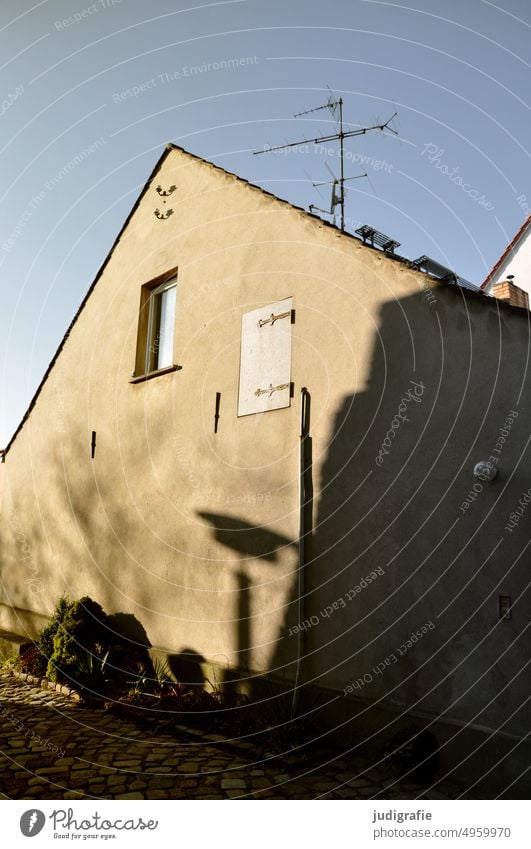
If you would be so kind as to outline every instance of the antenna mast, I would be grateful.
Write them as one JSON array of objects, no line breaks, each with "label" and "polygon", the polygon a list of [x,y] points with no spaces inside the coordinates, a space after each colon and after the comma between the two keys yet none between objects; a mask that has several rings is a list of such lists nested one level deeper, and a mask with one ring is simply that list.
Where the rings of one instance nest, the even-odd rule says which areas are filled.
[{"label": "antenna mast", "polygon": [[337,182],[340,188],[339,196],[341,231],[345,231],[345,189],[344,185],[347,179],[344,175],[344,139],[352,137],[362,135],[374,130],[383,130],[387,129],[394,134],[398,135],[397,131],[390,127],[391,122],[397,116],[396,111],[385,123],[352,130],[345,131],[343,124],[343,101],[342,96],[335,101],[332,94],[327,103],[317,107],[298,113],[293,117],[299,117],[328,108],[333,115],[337,107],[339,112],[339,131],[335,133],[310,139],[301,140],[260,150],[253,151],[253,156],[307,144],[320,144],[331,141],[339,141],[340,169],[340,176]]},{"label": "antenna mast", "polygon": [[[341,196],[336,194],[336,188],[340,183],[339,178],[336,177],[329,167],[327,162],[324,162],[325,166],[331,174],[332,180],[324,182],[313,182],[307,173],[306,173],[313,187],[317,188],[321,186],[332,185],[332,190],[330,210],[325,210],[313,204],[308,205],[311,213],[315,210],[323,213],[332,216],[334,225],[335,225],[335,207],[341,204]],[[343,182],[364,178],[368,176],[366,172],[362,174],[344,178]]]},{"label": "antenna mast", "polygon": [[341,231],[344,232],[345,222],[345,202],[344,179],[344,142],[343,119],[343,100],[341,96],[338,101],[339,107],[339,130],[340,152],[340,194],[341,224]]}]

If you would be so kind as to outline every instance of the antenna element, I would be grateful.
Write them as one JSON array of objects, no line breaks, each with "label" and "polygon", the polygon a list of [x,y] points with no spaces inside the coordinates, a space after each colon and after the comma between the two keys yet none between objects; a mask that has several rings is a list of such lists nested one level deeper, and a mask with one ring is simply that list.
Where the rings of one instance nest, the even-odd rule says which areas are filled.
[{"label": "antenna element", "polygon": [[[253,151],[253,156],[307,144],[320,144],[331,141],[340,141],[340,177],[333,179],[332,202],[330,214],[311,204],[310,210],[315,209],[332,215],[336,205],[340,205],[341,215],[340,229],[343,233],[345,229],[345,190],[344,185],[347,180],[356,179],[356,177],[344,178],[344,139],[362,135],[374,130],[388,130],[395,135],[399,135],[397,131],[389,125],[397,115],[396,111],[385,123],[346,131],[343,125],[343,101],[341,97],[337,99],[331,94],[326,104],[298,113],[294,117],[302,116],[328,108],[334,117],[337,109],[339,113],[338,123],[339,127],[338,132],[331,134],[311,139],[306,139],[259,150]],[[336,186],[339,186],[339,196],[335,193]],[[325,185],[323,183],[313,185]],[[368,176],[364,174],[358,176]]]}]

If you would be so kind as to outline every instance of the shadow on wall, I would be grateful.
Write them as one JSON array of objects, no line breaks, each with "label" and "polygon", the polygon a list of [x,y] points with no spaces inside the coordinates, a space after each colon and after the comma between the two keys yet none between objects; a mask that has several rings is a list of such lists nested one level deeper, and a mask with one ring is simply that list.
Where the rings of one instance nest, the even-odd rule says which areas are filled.
[{"label": "shadow on wall", "polygon": [[235,517],[199,511],[198,515],[211,524],[214,539],[218,542],[245,557],[258,558],[273,562],[278,562],[278,552],[286,547],[296,545],[290,540],[284,536],[261,526],[255,526],[242,519]]},{"label": "shadow on wall", "polygon": [[106,629],[111,631],[112,635],[110,642],[112,647],[109,656],[108,664],[113,667],[121,673],[128,672],[134,676],[142,674],[152,676],[154,672],[153,665],[148,651],[152,646],[145,629],[141,622],[132,614],[119,612],[107,616],[105,623]]},{"label": "shadow on wall", "polygon": [[[454,718],[498,727],[502,723],[518,735],[530,732],[529,719],[522,708],[526,700],[521,673],[531,651],[531,636],[522,612],[530,595],[522,546],[526,541],[503,532],[508,516],[529,484],[525,471],[531,459],[525,418],[529,415],[529,373],[527,365],[528,313],[503,308],[480,297],[465,297],[457,287],[438,288],[435,306],[423,293],[387,303],[381,309],[366,391],[346,397],[335,415],[328,451],[320,470],[314,534],[307,548],[304,609],[304,680],[354,694],[375,704],[381,699],[399,710],[407,706],[439,715],[449,711]],[[482,487],[481,496],[467,512],[460,507],[474,484],[473,466],[491,454],[509,415],[521,403],[500,459],[498,480]],[[509,624],[498,619],[498,592],[518,598],[520,613]],[[282,630],[273,669],[285,654],[282,644],[298,638],[294,627]],[[495,549],[503,536],[503,549]]]},{"label": "shadow on wall", "polygon": [[245,561],[249,558],[275,563],[279,562],[279,554],[286,548],[297,548],[296,544],[287,537],[264,527],[252,525],[244,519],[201,511],[197,514],[211,525],[213,537],[216,541],[240,555],[242,560],[240,568],[236,574],[238,585],[237,638],[236,642],[238,659],[237,669],[226,669],[225,674],[225,689],[236,691],[241,684],[248,685],[253,674],[251,655],[251,650],[255,642],[253,637],[252,595],[253,590],[251,578],[246,569]]},{"label": "shadow on wall", "polygon": [[203,670],[203,664],[207,661],[204,657],[192,649],[188,648],[184,648],[178,653],[168,655],[168,664],[170,669],[176,680],[184,684],[203,686],[207,680]]},{"label": "shadow on wall", "polygon": [[[238,583],[238,616],[237,649],[239,660],[238,669],[227,673],[233,686],[239,681],[248,681],[253,674],[252,649],[256,642],[253,630],[253,587],[245,562],[248,558],[278,563],[286,549],[292,549],[299,556],[299,540],[294,541],[282,534],[260,525],[253,525],[241,518],[199,510],[198,515],[211,525],[213,538],[218,542],[241,556],[241,566],[236,576]],[[311,394],[304,388],[301,396],[303,407],[300,421],[302,432],[302,449],[299,453],[300,465],[299,470],[303,499],[304,530],[302,544],[304,548],[311,547],[313,508],[312,441],[310,434],[311,408]],[[276,662],[272,670],[263,670],[258,674],[268,671],[285,678],[290,671],[297,677],[296,669],[300,659],[300,647],[294,642],[288,644],[284,639],[284,633],[292,622],[297,620],[297,612],[299,608],[299,592],[291,592],[291,598],[283,598],[284,621],[278,640],[280,648],[277,652]],[[291,576],[291,584],[297,583],[297,572]],[[263,615],[263,611],[258,611],[258,616]]]}]

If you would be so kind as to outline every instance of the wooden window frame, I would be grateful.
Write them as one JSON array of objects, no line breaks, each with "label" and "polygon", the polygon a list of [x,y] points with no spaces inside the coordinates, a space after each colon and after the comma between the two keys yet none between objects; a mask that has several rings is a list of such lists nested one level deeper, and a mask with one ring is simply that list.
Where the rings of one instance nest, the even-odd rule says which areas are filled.
[{"label": "wooden window frame", "polygon": [[136,350],[135,367],[131,382],[139,382],[161,374],[165,374],[177,370],[178,366],[174,364],[158,369],[151,369],[147,368],[148,347],[150,343],[150,338],[152,315],[151,298],[155,291],[174,280],[177,287],[178,268],[175,267],[142,285],[140,295],[139,315]]}]

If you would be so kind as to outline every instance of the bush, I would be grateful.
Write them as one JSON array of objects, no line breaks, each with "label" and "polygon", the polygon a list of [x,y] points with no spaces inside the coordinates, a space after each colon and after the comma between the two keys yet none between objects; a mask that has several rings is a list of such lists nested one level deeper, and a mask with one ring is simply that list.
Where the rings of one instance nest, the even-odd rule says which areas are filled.
[{"label": "bush", "polygon": [[[106,649],[107,635],[105,627],[106,615],[100,605],[87,596],[77,601],[67,602],[53,637],[53,650],[48,660],[47,677],[54,681],[64,681],[72,685],[85,686],[89,683],[90,669],[94,671],[97,666],[101,666]],[[90,657],[94,658],[94,663],[86,659]]]},{"label": "bush", "polygon": [[40,678],[45,677],[47,662],[40,651],[38,645],[31,643],[24,643],[20,648],[17,667],[23,672]]},{"label": "bush", "polygon": [[37,643],[38,649],[47,664],[52,656],[54,648],[53,641],[59,627],[62,622],[70,603],[66,596],[61,596],[57,604],[51,619],[49,623],[41,630]]},{"label": "bush", "polygon": [[21,645],[19,657],[12,662],[16,668],[39,678],[46,677],[51,680],[79,688],[87,698],[110,688],[122,689],[133,681],[144,680],[155,675],[148,649],[150,644],[143,626],[132,614],[118,613],[108,616],[99,604],[87,596],[73,602],[66,596],[61,596],[49,622],[41,631],[36,641]]},{"label": "bush", "polygon": [[53,640],[69,606],[70,602],[66,596],[62,596],[59,600],[50,621],[41,631],[35,642],[25,643],[20,646],[19,655],[16,662],[16,667],[21,671],[41,678],[46,675],[48,663],[53,653]]}]

